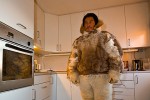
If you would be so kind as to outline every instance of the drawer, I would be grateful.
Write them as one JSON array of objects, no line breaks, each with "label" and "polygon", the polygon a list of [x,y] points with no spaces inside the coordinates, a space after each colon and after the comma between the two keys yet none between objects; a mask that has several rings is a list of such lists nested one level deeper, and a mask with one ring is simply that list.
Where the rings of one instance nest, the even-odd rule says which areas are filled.
[{"label": "drawer", "polygon": [[34,84],[40,84],[45,82],[49,82],[52,83],[52,77],[49,75],[37,75],[39,76],[34,76]]},{"label": "drawer", "polygon": [[51,90],[50,92],[51,84],[52,83],[48,82],[46,83],[35,85],[34,86],[34,90],[33,88],[34,92],[34,94],[33,92],[34,96],[35,100],[42,100],[48,98],[50,95]]},{"label": "drawer", "polygon": [[134,81],[120,81],[117,83],[113,84],[113,88],[134,88]]},{"label": "drawer", "polygon": [[130,96],[120,95],[113,95],[112,97],[113,99],[111,100],[134,100],[134,96]]},{"label": "drawer", "polygon": [[120,80],[134,80],[134,76],[133,73],[122,73],[120,77]]},{"label": "drawer", "polygon": [[134,89],[130,89],[122,88],[113,88],[113,95],[123,95],[130,96],[134,96]]}]

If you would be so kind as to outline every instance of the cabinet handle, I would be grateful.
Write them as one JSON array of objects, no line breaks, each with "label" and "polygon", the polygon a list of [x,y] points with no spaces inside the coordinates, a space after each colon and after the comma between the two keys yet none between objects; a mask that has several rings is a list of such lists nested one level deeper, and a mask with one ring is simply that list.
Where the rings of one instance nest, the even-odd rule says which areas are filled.
[{"label": "cabinet handle", "polygon": [[61,50],[61,43],[59,46],[60,52]]},{"label": "cabinet handle", "polygon": [[23,28],[23,29],[27,29],[25,26],[19,23],[15,24],[17,25]]},{"label": "cabinet handle", "polygon": [[32,100],[36,100],[36,90],[34,89],[32,89],[33,93],[33,97]]},{"label": "cabinet handle", "polygon": [[56,50],[59,51],[59,44],[56,45]]},{"label": "cabinet handle", "polygon": [[42,88],[47,88],[47,86],[43,86]]},{"label": "cabinet handle", "polygon": [[112,92],[119,93],[123,93],[123,91],[114,91]]},{"label": "cabinet handle", "polygon": [[37,38],[40,38],[40,33],[41,32],[37,31]]},{"label": "cabinet handle", "polygon": [[128,46],[130,46],[130,39],[128,39]]},{"label": "cabinet handle", "polygon": [[139,76],[135,75],[135,84],[138,84],[138,77]]}]

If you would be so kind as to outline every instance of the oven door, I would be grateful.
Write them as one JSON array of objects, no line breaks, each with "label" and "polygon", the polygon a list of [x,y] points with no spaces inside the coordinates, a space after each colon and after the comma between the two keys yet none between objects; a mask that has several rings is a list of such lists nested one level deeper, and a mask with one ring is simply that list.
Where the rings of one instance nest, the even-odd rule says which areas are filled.
[{"label": "oven door", "polygon": [[19,88],[33,85],[34,80],[33,79],[33,49],[26,47],[22,45],[16,44],[18,43],[11,42],[4,40],[0,40],[0,92],[10,90]]}]

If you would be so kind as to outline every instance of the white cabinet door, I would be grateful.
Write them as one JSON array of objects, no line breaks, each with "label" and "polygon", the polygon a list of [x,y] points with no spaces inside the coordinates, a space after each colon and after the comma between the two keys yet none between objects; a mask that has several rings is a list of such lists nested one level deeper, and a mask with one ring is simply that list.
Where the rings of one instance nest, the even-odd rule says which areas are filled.
[{"label": "white cabinet door", "polygon": [[136,73],[134,74],[135,84],[135,100],[150,100],[150,73]]},{"label": "white cabinet door", "polygon": [[29,87],[28,87],[17,89],[4,92],[1,92],[0,95],[0,100],[32,100],[32,86],[31,86]]},{"label": "white cabinet door", "polygon": [[70,52],[71,50],[71,26],[70,19],[70,15],[62,15],[64,16],[59,16],[59,51],[64,52]]},{"label": "white cabinet door", "polygon": [[35,94],[35,100],[42,100],[48,98],[50,94],[50,88],[51,90],[50,84],[51,86],[50,82],[45,82],[47,83],[43,83],[36,85],[35,84],[33,89],[35,90],[34,96]]},{"label": "white cabinet door", "polygon": [[57,100],[71,100],[71,89],[70,82],[67,78],[67,75],[65,74],[57,74]]},{"label": "white cabinet door", "polygon": [[72,93],[71,97],[72,95],[72,100],[82,100],[81,94],[79,86],[77,86],[71,83],[71,89]]},{"label": "white cabinet door", "polygon": [[101,19],[104,23],[104,24],[101,28],[101,29],[109,32],[113,34],[117,39],[121,45],[122,48],[126,48],[127,44],[126,46],[126,38],[125,23],[124,8],[124,6],[116,6],[118,7],[113,7],[102,9],[99,10],[99,19]]},{"label": "white cabinet door", "polygon": [[80,29],[82,22],[83,16],[84,18],[84,14],[82,11],[81,13],[77,13],[71,14],[71,44],[72,42],[72,45],[76,38],[77,39],[80,35],[81,37]]},{"label": "white cabinet door", "polygon": [[45,13],[45,49],[46,51],[50,51],[54,52],[58,51],[58,23],[59,25],[58,20],[58,16],[50,14]]},{"label": "white cabinet door", "polygon": [[34,22],[34,26],[35,24],[34,30],[35,28],[34,38],[34,42],[36,46],[41,48],[42,49],[46,49],[44,48],[45,42],[45,29],[44,28],[45,24],[44,26],[45,22],[45,16],[43,10],[41,10],[39,6],[35,3],[34,7],[35,9],[35,13],[34,11],[35,16],[34,19],[35,17]]},{"label": "white cabinet door", "polygon": [[51,87],[50,96],[50,100],[57,100],[57,74],[51,74],[52,80]]},{"label": "white cabinet door", "polygon": [[28,36],[32,38],[34,38],[34,0],[0,0],[0,21],[1,21],[6,24]]},{"label": "white cabinet door", "polygon": [[34,80],[33,93],[33,100],[44,100],[48,98],[50,98],[52,91],[52,87],[53,79],[51,75],[44,74],[46,75],[42,74],[44,75],[38,75],[34,76]]},{"label": "white cabinet door", "polygon": [[127,37],[129,43],[129,47],[143,47],[150,46],[150,36],[149,32],[150,34],[149,27],[149,10],[148,3],[146,2],[142,2],[144,3],[140,3],[128,5],[125,6],[125,11],[126,21]]}]

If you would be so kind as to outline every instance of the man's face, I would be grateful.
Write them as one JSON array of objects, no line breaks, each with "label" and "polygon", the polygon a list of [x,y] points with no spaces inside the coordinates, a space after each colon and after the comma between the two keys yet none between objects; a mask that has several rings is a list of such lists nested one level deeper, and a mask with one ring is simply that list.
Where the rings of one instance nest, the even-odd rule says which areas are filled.
[{"label": "man's face", "polygon": [[94,29],[95,23],[94,18],[92,17],[87,17],[84,22],[84,27],[86,32],[90,32]]}]

